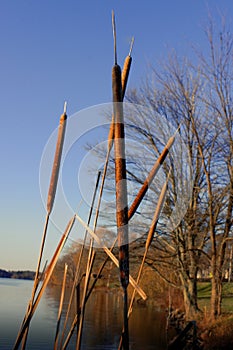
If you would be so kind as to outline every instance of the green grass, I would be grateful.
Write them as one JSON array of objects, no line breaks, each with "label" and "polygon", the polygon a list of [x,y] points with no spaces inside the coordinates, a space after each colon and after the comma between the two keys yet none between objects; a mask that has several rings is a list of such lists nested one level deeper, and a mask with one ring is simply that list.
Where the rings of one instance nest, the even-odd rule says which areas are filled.
[{"label": "green grass", "polygon": [[[211,283],[209,282],[198,282],[198,303],[199,307],[203,310],[208,310],[210,305],[211,287]],[[223,284],[223,290],[222,311],[224,312],[233,312],[233,283],[229,283],[225,282]]]}]

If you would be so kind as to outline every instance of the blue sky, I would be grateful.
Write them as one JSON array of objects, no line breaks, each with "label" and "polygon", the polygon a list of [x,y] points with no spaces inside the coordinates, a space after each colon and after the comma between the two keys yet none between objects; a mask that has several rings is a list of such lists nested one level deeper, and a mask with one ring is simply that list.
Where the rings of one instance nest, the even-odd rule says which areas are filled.
[{"label": "blue sky", "polygon": [[[229,0],[175,0],[140,1],[126,0],[111,1],[107,0],[48,0],[35,1],[29,0],[0,0],[0,44],[1,58],[0,71],[1,127],[0,150],[1,167],[0,176],[0,268],[9,269],[35,269],[37,261],[45,215],[45,210],[41,199],[39,183],[39,171],[42,154],[47,141],[58,124],[64,101],[68,100],[68,116],[90,106],[111,102],[111,70],[113,62],[113,47],[111,21],[111,10],[115,10],[117,29],[118,62],[122,65],[129,48],[131,37],[135,37],[132,66],[128,88],[138,87],[148,71],[148,64],[156,65],[165,58],[171,49],[175,49],[179,55],[190,55],[190,44],[195,44],[205,51],[205,42],[203,28],[207,22],[209,10],[218,21],[220,15],[226,15],[227,21],[232,24],[229,14],[233,13],[233,2]],[[50,225],[44,258],[50,257],[60,237],[60,232]]]}]

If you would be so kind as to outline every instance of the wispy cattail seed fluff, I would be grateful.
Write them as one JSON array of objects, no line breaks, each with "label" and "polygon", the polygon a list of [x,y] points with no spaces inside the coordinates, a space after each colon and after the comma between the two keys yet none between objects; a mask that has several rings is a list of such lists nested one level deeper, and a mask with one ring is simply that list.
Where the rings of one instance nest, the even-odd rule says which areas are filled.
[{"label": "wispy cattail seed fluff", "polygon": [[56,192],[59,173],[61,159],[63,146],[64,142],[66,125],[67,116],[66,111],[66,103],[65,101],[64,107],[64,111],[60,118],[60,123],[59,123],[57,140],[55,153],[52,171],[50,180],[50,184],[48,193],[47,204],[47,212],[50,214],[52,210],[54,202]]}]

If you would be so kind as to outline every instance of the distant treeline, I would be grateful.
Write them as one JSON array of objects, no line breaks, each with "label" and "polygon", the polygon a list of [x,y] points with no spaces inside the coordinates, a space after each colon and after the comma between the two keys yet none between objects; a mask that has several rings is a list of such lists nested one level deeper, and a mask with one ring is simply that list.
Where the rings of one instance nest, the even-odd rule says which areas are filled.
[{"label": "distant treeline", "polygon": [[7,278],[22,279],[33,280],[35,275],[35,272],[31,271],[8,271],[1,269],[0,270],[0,278]]}]

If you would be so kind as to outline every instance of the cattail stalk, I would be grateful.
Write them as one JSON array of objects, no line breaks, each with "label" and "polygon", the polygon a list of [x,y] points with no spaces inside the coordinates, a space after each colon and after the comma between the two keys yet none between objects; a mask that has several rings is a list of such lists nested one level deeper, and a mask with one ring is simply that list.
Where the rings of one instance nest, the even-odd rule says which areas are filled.
[{"label": "cattail stalk", "polygon": [[[143,269],[143,268],[148,251],[153,239],[154,234],[158,221],[160,215],[163,208],[167,190],[168,182],[170,175],[170,170],[166,180],[166,181],[163,186],[160,194],[153,218],[148,234],[146,242],[144,255],[140,266],[136,282],[138,285],[139,283]],[[136,290],[134,288],[133,291],[131,298],[130,303],[128,310],[128,318],[129,318],[132,312],[133,304],[134,303]],[[120,342],[118,348],[118,350],[122,350],[122,344],[123,340],[121,336]]]},{"label": "cattail stalk", "polygon": [[[106,247],[107,246],[101,244],[101,240],[100,239],[90,227],[82,220],[80,216],[76,213],[76,219],[81,223],[83,227],[87,229],[90,234],[94,239],[96,242],[105,252],[110,258],[117,267],[119,268],[119,262],[117,258],[115,256],[110,250],[110,249]],[[144,291],[137,285],[135,281],[131,275],[129,275],[129,282],[136,290],[143,300],[146,300],[147,298],[147,297]]]},{"label": "cattail stalk", "polygon": [[80,350],[81,346],[81,342],[83,329],[83,325],[85,312],[86,296],[87,291],[90,278],[90,275],[92,268],[94,260],[95,253],[93,250],[92,245],[89,250],[89,254],[86,269],[85,281],[84,285],[82,301],[80,313],[80,318],[76,343],[76,350]]},{"label": "cattail stalk", "polygon": [[[39,254],[34,281],[34,283],[32,291],[31,298],[29,302],[26,314],[22,323],[23,324],[25,319],[30,312],[35,298],[36,293],[39,283],[39,276],[41,263],[44,249],[47,232],[50,214],[52,210],[53,205],[56,191],[59,172],[61,158],[63,145],[64,141],[66,121],[67,117],[66,112],[66,101],[64,107],[64,111],[60,119],[60,125],[59,125],[57,141],[55,154],[53,166],[48,194],[47,203],[47,212],[45,222]],[[21,350],[25,350],[27,338],[29,323],[26,332],[25,330],[24,336],[22,342]]]},{"label": "cattail stalk", "polygon": [[[70,311],[72,303],[75,290],[77,286],[77,282],[79,278],[80,273],[80,269],[82,258],[87,236],[87,230],[85,230],[84,238],[83,242],[79,256],[78,263],[77,263],[75,275],[73,283],[68,305],[66,313],[66,315],[63,327],[60,344],[62,347],[62,343],[64,339],[66,326],[68,321]],[[97,178],[94,191],[91,205],[87,223],[89,226],[91,219],[93,210],[99,183],[101,173],[102,172],[98,171]]]},{"label": "cattail stalk", "polygon": [[[148,251],[153,239],[155,230],[157,226],[158,220],[164,205],[168,184],[169,179],[170,175],[170,170],[166,180],[166,181],[163,186],[161,191],[153,218],[147,237],[143,259],[139,269],[138,276],[136,282],[138,285],[140,280],[142,271],[144,264]],[[128,315],[132,312],[132,308],[135,296],[135,288],[133,291],[129,308]]]},{"label": "cattail stalk", "polygon": [[60,329],[61,316],[63,305],[64,297],[66,282],[66,278],[68,265],[66,263],[65,265],[63,279],[61,294],[60,299],[59,309],[58,314],[57,325],[55,337],[54,346],[54,350],[58,349],[57,348],[58,342],[59,329]]},{"label": "cattail stalk", "polygon": [[[107,153],[105,161],[100,189],[99,197],[97,206],[95,219],[94,226],[94,231],[95,233],[95,228],[97,224],[99,213],[103,190],[106,176],[108,164],[110,153],[113,145],[114,135],[114,114],[113,114],[108,136],[108,142]],[[121,77],[122,83],[122,101],[124,98],[126,89],[130,70],[132,60],[132,56],[131,56],[134,40],[134,38],[132,38],[130,49],[128,56],[127,55],[125,59]]]},{"label": "cattail stalk", "polygon": [[[98,271],[90,288],[88,291],[86,298],[86,303],[89,297],[90,297],[91,293],[94,288],[96,283],[100,277],[103,270],[106,264],[109,259],[109,256],[107,256],[100,267]],[[113,243],[110,249],[110,251],[111,253],[117,241],[117,238]]]},{"label": "cattail stalk", "polygon": [[124,306],[123,315],[124,321],[123,346],[125,350],[129,349],[128,319],[127,314],[128,303],[127,290],[129,279],[129,258],[128,235],[128,213],[127,192],[126,171],[125,148],[124,122],[123,111],[123,107],[121,73],[121,67],[117,64],[116,45],[116,37],[114,11],[112,16],[114,39],[115,63],[112,69],[112,88],[113,102],[114,124],[114,140],[115,162],[116,201],[116,213],[117,229],[119,253],[119,261],[120,279],[124,294]]},{"label": "cattail stalk", "polygon": [[55,252],[48,267],[41,287],[36,298],[35,299],[30,310],[25,318],[17,337],[13,350],[19,349],[18,348],[22,340],[25,333],[38,305],[40,300],[49,281],[57,261],[66,241],[75,221],[75,215],[69,222],[65,231],[61,238],[60,242],[59,242]]},{"label": "cattail stalk", "polygon": [[[77,308],[78,306],[77,313],[77,314],[74,319],[71,326],[68,334],[64,343],[64,345],[61,350],[65,350],[73,334],[75,328],[79,323],[80,313],[81,313],[79,309],[79,302],[77,302]],[[106,258],[99,269],[93,282],[86,295],[85,302],[85,304],[88,300],[93,290],[96,283],[102,272],[102,271],[106,264],[109,259],[108,255]],[[78,284],[77,287],[77,298],[79,301],[80,285],[81,284]],[[115,245],[116,241],[115,241],[110,249],[111,253]]]},{"label": "cattail stalk", "polygon": [[176,133],[178,132],[179,128],[178,128],[174,134],[168,141],[162,152],[159,157],[156,161],[149,174],[143,184],[132,204],[128,212],[128,220],[130,220],[135,213],[140,204],[148,189],[150,185],[157,173],[166,158],[167,155],[175,140]]}]

